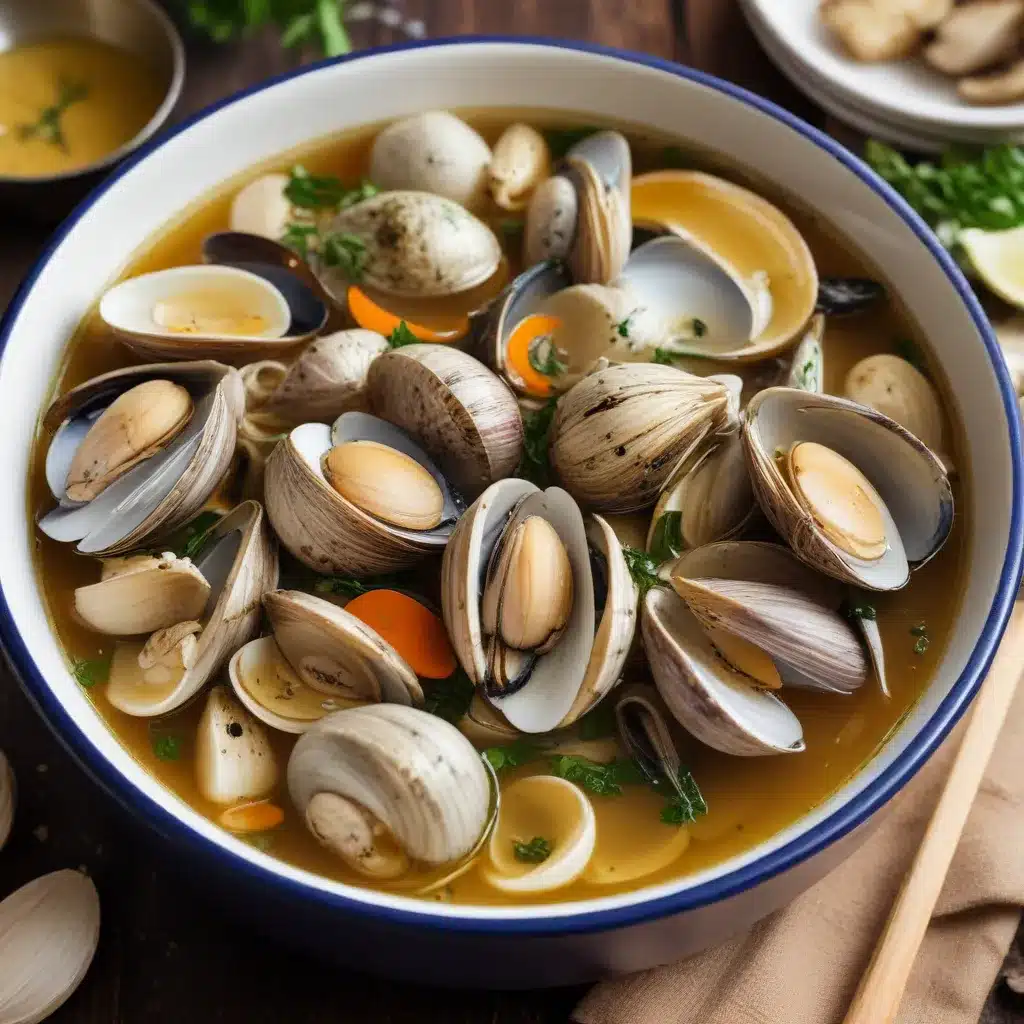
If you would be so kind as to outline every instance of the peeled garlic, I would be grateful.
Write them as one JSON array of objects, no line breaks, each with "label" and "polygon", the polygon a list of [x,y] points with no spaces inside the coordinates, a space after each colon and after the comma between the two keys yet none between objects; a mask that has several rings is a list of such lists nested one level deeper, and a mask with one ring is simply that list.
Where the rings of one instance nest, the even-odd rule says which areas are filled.
[{"label": "peeled garlic", "polygon": [[534,188],[547,178],[550,170],[550,156],[544,136],[535,128],[523,123],[514,123],[505,130],[495,145],[489,168],[489,188],[496,203],[505,210],[515,211],[525,209]]},{"label": "peeled garlic", "polygon": [[94,884],[86,875],[70,870],[61,870],[36,879],[7,897],[0,905],[0,1023],[5,1024],[37,1024],[56,1010],[76,989],[90,966],[98,943],[100,923],[99,898]]}]

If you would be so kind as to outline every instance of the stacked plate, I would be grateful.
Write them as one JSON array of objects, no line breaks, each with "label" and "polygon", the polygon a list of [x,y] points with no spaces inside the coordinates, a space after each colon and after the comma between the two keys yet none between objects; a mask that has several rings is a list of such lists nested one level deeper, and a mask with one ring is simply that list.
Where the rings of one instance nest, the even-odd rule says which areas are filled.
[{"label": "stacked plate", "polygon": [[827,112],[860,131],[900,147],[925,152],[941,151],[951,143],[990,145],[1005,141],[1024,142],[1024,104],[990,107],[973,107],[958,98],[954,81],[931,70],[922,60],[916,58],[876,64],[859,63],[843,52],[822,23],[819,14],[820,0],[739,0],[749,24],[764,50],[788,78]]}]

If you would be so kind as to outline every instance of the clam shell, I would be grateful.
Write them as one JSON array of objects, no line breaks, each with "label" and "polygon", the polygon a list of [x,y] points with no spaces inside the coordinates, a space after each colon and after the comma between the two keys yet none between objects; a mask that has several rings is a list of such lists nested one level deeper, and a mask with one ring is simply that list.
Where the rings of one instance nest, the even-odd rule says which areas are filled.
[{"label": "clam shell", "polygon": [[518,404],[504,383],[475,358],[463,352],[440,345],[424,344],[395,349],[374,360],[367,373],[367,391],[371,407],[377,415],[417,438],[429,455],[436,459],[448,480],[469,499],[474,499],[495,481],[514,474],[522,456],[523,426]]},{"label": "clam shell", "polygon": [[[469,290],[485,282],[497,271],[502,259],[501,245],[488,227],[456,202],[428,192],[396,191],[383,192],[339,212],[331,222],[330,231],[354,236],[360,240],[365,249],[362,280],[366,285],[388,295],[403,297],[442,297]],[[323,267],[319,277],[330,295],[342,298],[350,282],[338,268]]]},{"label": "clam shell", "polygon": [[16,800],[16,783],[13,771],[4,753],[0,750],[0,849],[1,851],[9,836],[13,822]]},{"label": "clam shell", "polygon": [[[60,506],[41,517],[37,525],[48,536],[62,542],[78,542],[77,551],[104,557],[143,548],[187,523],[200,511],[230,466],[235,447],[238,423],[244,412],[244,392],[237,371],[220,363],[208,362],[151,364],[114,371],[89,380],[57,399],[45,413],[44,428],[55,432],[46,456],[46,480]],[[146,380],[170,379],[187,387],[196,405],[189,423],[162,451],[134,467],[89,503],[75,507],[66,501],[65,483],[70,465],[92,422],[120,393]]]},{"label": "clam shell", "polygon": [[98,944],[100,925],[100,904],[95,885],[86,875],[73,870],[61,870],[38,878],[9,895],[0,905],[0,1020],[10,1024],[37,1024],[52,1014],[76,989],[88,971]]},{"label": "clam shell", "polygon": [[[798,557],[823,573],[868,590],[896,590],[907,584],[910,569],[926,562],[942,547],[953,525],[953,499],[946,471],[934,454],[919,440],[894,421],[873,410],[841,398],[785,388],[769,388],[754,397],[746,409],[743,437],[755,493],[766,515]],[[857,560],[838,549],[820,531],[810,514],[798,504],[773,455],[777,449],[787,450],[794,441],[813,441],[827,446],[854,464],[868,479],[886,504],[888,551],[874,563]]]},{"label": "clam shell", "polygon": [[[274,450],[266,464],[264,484],[268,515],[279,539],[292,555],[318,572],[369,575],[409,567],[429,553],[440,550],[447,544],[464,503],[420,446],[405,432],[385,421],[360,412],[344,413],[331,428],[319,423],[305,423],[295,428]],[[435,530],[413,531],[393,526],[376,519],[343,498],[325,479],[320,458],[332,447],[351,440],[368,440],[386,444],[414,459],[430,473],[446,497],[441,523]]]},{"label": "clam shell", "polygon": [[278,575],[277,547],[260,505],[248,500],[222,518],[212,529],[196,564],[211,586],[211,598],[193,662],[178,679],[170,679],[164,684],[147,683],[142,676],[138,661],[141,645],[118,644],[105,694],[112,705],[130,715],[148,717],[166,714],[183,705],[214,675],[237,649],[258,634],[260,625],[260,599],[264,593],[276,587]]},{"label": "clam shell", "polygon": [[446,721],[414,708],[383,704],[337,711],[323,718],[301,736],[293,749],[288,766],[288,788],[294,805],[304,817],[313,798],[319,793],[335,793],[362,806],[382,823],[409,857],[428,866],[455,862],[473,852],[491,819],[492,783],[482,759],[467,739]]},{"label": "clam shell", "polygon": [[565,488],[583,505],[603,511],[624,512],[650,506],[678,464],[723,431],[735,425],[735,397],[721,381],[697,377],[666,365],[640,363],[615,365],[586,376],[560,399],[550,434],[551,463]]},{"label": "clam shell", "polygon": [[562,261],[568,258],[576,236],[579,213],[579,202],[576,190],[571,181],[563,175],[555,175],[542,182],[535,188],[528,205],[524,234],[523,263],[527,267],[550,260]]},{"label": "clam shell", "polygon": [[476,208],[485,200],[488,170],[492,154],[485,140],[465,122],[447,111],[427,111],[394,122],[379,133],[371,148],[369,178],[382,190],[412,190],[436,194],[469,208]]}]

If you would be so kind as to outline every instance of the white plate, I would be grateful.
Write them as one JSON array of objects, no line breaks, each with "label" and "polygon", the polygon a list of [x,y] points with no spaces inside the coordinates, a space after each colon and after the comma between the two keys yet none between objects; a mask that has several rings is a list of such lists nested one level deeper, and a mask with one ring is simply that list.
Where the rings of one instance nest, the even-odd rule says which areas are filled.
[{"label": "white plate", "polygon": [[987,132],[1011,132],[1024,130],[1024,103],[995,107],[974,107],[957,98],[954,80],[933,71],[919,58],[874,64],[859,63],[843,53],[819,19],[819,0],[740,0],[749,21],[757,20],[775,43],[774,52],[786,52],[791,63],[804,68],[831,83],[831,92],[840,94],[846,101],[870,108],[889,121],[934,131],[941,129],[963,129]]}]

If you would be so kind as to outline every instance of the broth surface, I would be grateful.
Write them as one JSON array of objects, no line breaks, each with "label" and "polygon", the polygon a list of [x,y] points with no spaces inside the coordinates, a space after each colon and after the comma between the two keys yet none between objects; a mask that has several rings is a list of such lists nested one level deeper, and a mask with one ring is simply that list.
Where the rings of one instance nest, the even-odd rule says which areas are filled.
[{"label": "broth surface", "polygon": [[[961,499],[965,469],[957,424],[945,424],[960,474],[952,483],[959,506],[952,534],[941,552],[913,575],[908,587],[894,594],[872,594],[884,645],[892,697],[885,698],[872,678],[851,697],[787,689],[784,698],[802,722],[807,750],[801,754],[752,759],[728,756],[693,742],[687,762],[708,803],[709,813],[688,826],[689,842],[671,863],[635,882],[630,880],[639,858],[671,842],[677,830],[659,820],[663,799],[644,786],[630,786],[618,797],[591,796],[598,823],[598,882],[587,878],[539,899],[546,902],[591,898],[683,876],[745,851],[801,818],[849,780],[878,750],[923,693],[952,633],[964,574],[968,528]],[[376,127],[318,143],[253,171],[202,202],[129,263],[125,276],[200,261],[200,242],[206,234],[227,228],[230,199],[240,183],[270,169],[286,170],[298,160],[313,173],[330,173],[354,182],[366,173],[368,148]],[[96,709],[137,761],[198,811],[215,820],[221,809],[200,797],[193,776],[193,737],[201,709],[197,702],[161,720],[136,719],[112,708],[99,685],[88,690]],[[114,642],[85,630],[72,616],[73,590],[97,579],[96,562],[37,533],[35,539],[40,581],[54,626],[71,660],[109,656]],[[853,363],[870,354],[892,351],[899,338],[920,341],[915,327],[891,299],[860,315],[829,321],[824,345],[827,393],[841,393],[843,379]],[[709,154],[694,154],[687,146],[686,161],[748,185],[789,213],[809,244],[821,275],[878,277],[869,263],[838,242],[827,224],[759,182],[743,178]],[[367,884],[312,840],[283,792],[277,795],[286,815],[283,827],[253,840],[287,862],[358,886]],[[69,345],[57,387],[61,392],[102,372],[137,362],[92,314]],[[466,903],[507,903],[510,899],[489,886],[474,869],[429,898]],[[501,114],[460,112],[491,141],[513,117],[536,124],[580,123],[571,116],[519,111]],[[638,171],[665,165],[671,141],[628,130]],[[32,518],[52,506],[42,469],[48,438],[40,436],[32,472]],[[161,760],[155,740],[169,732],[181,740],[176,759]],[[295,737],[268,730],[283,767]],[[913,626],[926,622],[931,642],[925,653],[916,653]],[[422,576],[435,581],[439,564],[427,562]],[[510,779],[540,770],[527,765],[509,774]],[[646,529],[644,515],[630,517],[636,527]]]}]

